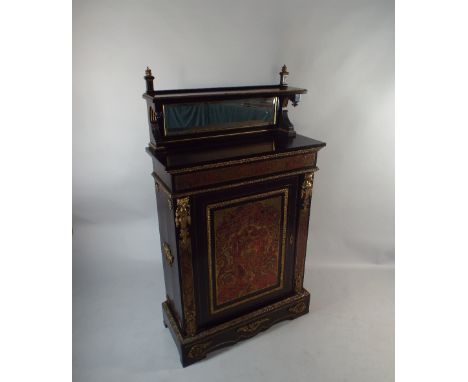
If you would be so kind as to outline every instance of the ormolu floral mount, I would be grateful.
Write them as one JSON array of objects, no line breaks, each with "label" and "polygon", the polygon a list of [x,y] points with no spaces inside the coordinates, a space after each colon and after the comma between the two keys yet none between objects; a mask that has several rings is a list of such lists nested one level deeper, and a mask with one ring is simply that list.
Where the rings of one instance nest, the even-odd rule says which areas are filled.
[{"label": "ormolu floral mount", "polygon": [[309,294],[303,287],[310,205],[318,152],[325,143],[296,134],[287,114],[288,101],[297,106],[300,95],[306,93],[305,89],[289,87],[287,83],[288,70],[285,65],[280,71],[280,85],[262,86],[154,91],[152,71],[147,67],[145,78],[150,141],[147,152],[152,156],[167,301],[163,302],[163,318],[176,343],[184,367],[203,358],[209,352],[251,337],[280,321],[293,319],[308,312]]}]

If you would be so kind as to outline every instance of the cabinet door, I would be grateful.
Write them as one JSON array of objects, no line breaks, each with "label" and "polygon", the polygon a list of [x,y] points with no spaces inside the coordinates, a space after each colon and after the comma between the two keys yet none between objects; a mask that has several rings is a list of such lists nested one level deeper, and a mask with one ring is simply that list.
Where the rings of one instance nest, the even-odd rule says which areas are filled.
[{"label": "cabinet door", "polygon": [[298,177],[294,176],[275,181],[202,194],[193,199],[193,211],[195,220],[194,251],[193,261],[198,312],[197,319],[200,328],[209,326],[237,316],[287,296],[293,293],[294,239],[297,203]]}]

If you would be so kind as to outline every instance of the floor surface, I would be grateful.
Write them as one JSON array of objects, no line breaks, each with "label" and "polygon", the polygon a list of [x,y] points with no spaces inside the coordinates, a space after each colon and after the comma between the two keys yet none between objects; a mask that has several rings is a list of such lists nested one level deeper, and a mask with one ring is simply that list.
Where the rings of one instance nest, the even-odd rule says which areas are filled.
[{"label": "floor surface", "polygon": [[74,229],[73,312],[73,382],[220,381],[246,381],[389,382],[394,380],[394,268],[387,266],[318,266],[308,259],[306,269],[305,286],[311,293],[310,313],[295,320],[281,323],[250,339],[209,354],[207,359],[183,369],[169,331],[162,324],[161,303],[164,299],[164,286],[161,261],[159,251],[149,251],[145,246],[152,245],[159,240],[150,230],[154,225],[143,224],[124,228],[110,225],[106,227],[86,225]]}]

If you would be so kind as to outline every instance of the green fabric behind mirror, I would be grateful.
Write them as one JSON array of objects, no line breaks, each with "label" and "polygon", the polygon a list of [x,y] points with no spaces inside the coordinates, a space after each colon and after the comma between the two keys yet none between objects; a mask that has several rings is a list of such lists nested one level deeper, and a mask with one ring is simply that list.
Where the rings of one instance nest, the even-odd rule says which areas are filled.
[{"label": "green fabric behind mirror", "polygon": [[165,125],[166,135],[175,135],[205,131],[258,126],[273,124],[275,119],[276,104],[277,102],[276,98],[256,98],[249,99],[222,101],[190,103],[165,105],[164,110]]}]

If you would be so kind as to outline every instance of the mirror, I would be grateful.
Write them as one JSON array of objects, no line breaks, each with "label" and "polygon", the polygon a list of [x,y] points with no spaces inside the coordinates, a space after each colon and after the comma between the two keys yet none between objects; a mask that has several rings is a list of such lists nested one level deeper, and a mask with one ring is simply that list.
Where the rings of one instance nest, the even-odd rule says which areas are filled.
[{"label": "mirror", "polygon": [[276,113],[278,102],[278,97],[270,97],[266,98],[251,98],[232,100],[169,104],[163,105],[164,121],[164,128],[166,136],[186,134],[191,134],[201,132],[240,128],[254,127],[271,125],[276,123]]}]

